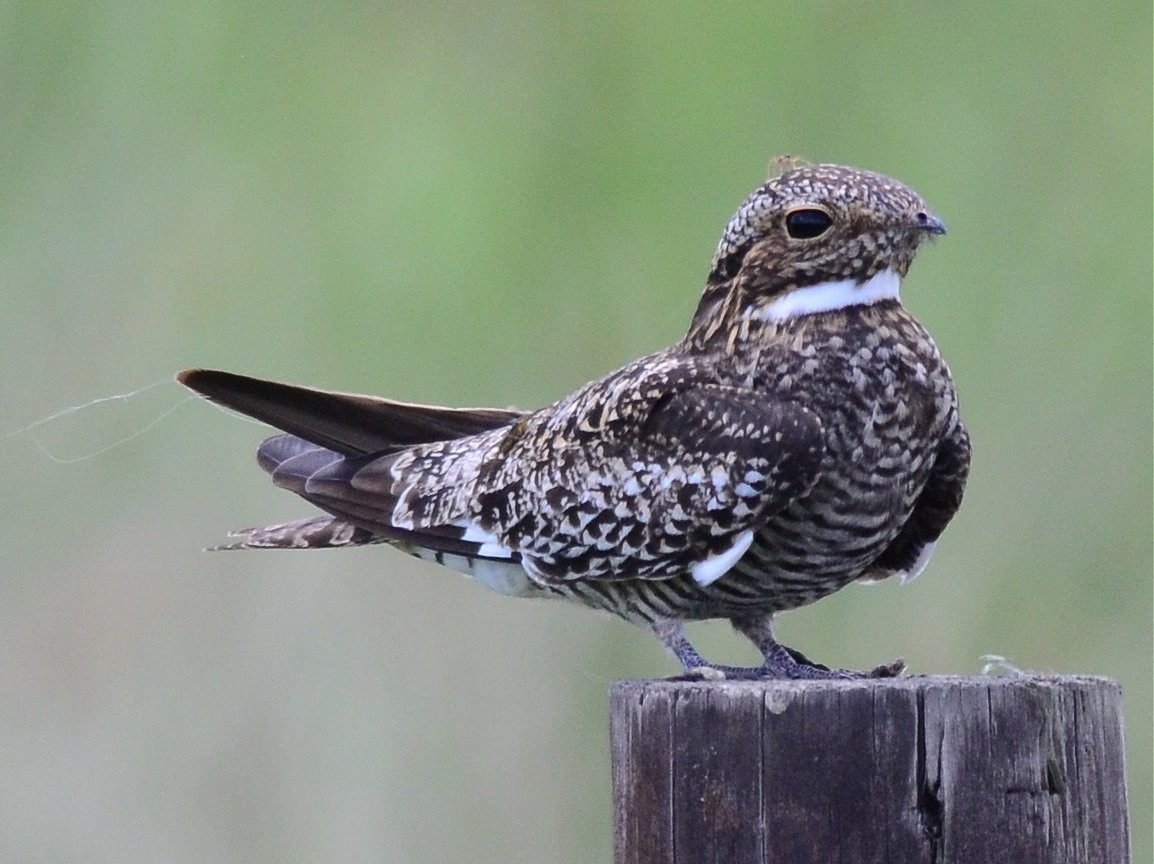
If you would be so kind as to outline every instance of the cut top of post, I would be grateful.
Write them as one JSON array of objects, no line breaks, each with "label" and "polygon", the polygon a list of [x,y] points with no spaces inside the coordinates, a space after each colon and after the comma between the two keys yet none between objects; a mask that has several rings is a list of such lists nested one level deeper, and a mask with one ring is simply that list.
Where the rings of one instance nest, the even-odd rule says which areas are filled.
[{"label": "cut top of post", "polygon": [[1010,677],[921,677],[860,681],[621,681],[611,687],[611,714],[617,864],[680,862],[883,862],[1055,864],[1062,861],[1125,864],[1129,857],[1120,688],[1110,679],[1072,676],[1018,676]]}]

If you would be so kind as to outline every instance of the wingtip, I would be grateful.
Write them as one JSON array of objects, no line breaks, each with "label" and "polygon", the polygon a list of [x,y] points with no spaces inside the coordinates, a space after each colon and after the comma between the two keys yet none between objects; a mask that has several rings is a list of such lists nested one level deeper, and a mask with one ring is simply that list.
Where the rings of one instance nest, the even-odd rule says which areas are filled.
[{"label": "wingtip", "polygon": [[[251,379],[232,373],[202,368],[189,368],[176,373],[175,380],[180,384],[209,399],[217,400],[226,395],[238,386],[251,382],[256,379]],[[271,382],[256,382],[260,383],[273,383]]]},{"label": "wingtip", "polygon": [[209,371],[201,368],[189,368],[179,371],[175,376],[176,382],[197,391],[196,380]]}]

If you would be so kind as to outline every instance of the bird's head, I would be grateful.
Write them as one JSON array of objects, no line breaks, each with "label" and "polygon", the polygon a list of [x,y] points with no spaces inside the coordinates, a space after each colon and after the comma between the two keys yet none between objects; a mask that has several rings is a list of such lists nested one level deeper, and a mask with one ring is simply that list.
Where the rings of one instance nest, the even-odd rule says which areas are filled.
[{"label": "bird's head", "polygon": [[896,180],[872,172],[830,164],[793,166],[764,183],[743,202],[725,230],[715,254],[697,318],[740,312],[777,320],[897,297],[898,283],[905,276],[921,244],[931,236],[945,233],[944,225],[918,194]]}]

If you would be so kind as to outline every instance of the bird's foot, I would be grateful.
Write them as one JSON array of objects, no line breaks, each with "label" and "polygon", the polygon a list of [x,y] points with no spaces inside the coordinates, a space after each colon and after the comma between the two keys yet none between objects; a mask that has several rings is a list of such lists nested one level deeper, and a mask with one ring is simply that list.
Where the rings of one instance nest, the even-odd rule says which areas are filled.
[{"label": "bird's foot", "polygon": [[[859,679],[900,677],[906,669],[906,664],[903,658],[898,658],[867,670],[833,669],[811,660],[798,650],[776,643],[776,650],[771,649],[768,653],[763,668],[780,664],[788,674],[767,677]],[[795,665],[801,674],[789,674]],[[783,660],[782,654],[789,659]]]},{"label": "bird's foot", "polygon": [[764,659],[763,665],[754,667],[737,667],[711,663],[703,658],[684,636],[680,621],[663,621],[654,626],[654,630],[681,663],[685,673],[668,679],[674,681],[761,680],[803,680],[826,679],[849,680],[899,677],[905,670],[905,660],[897,659],[865,671],[830,668],[811,660],[799,651],[781,645],[773,636],[770,616],[735,620],[735,626],[757,646]]},{"label": "bird's foot", "polygon": [[905,661],[899,658],[868,670],[833,669],[811,661],[799,652],[781,646],[781,652],[775,652],[759,667],[736,667],[710,663],[703,661],[688,669],[681,675],[667,680],[682,681],[759,680],[848,680],[894,678],[902,676],[906,666]]},{"label": "bird's foot", "polygon": [[710,681],[725,680],[729,677],[728,672],[733,671],[728,667],[723,667],[711,665],[702,665],[686,670],[682,676],[674,676],[666,680],[679,681]]}]

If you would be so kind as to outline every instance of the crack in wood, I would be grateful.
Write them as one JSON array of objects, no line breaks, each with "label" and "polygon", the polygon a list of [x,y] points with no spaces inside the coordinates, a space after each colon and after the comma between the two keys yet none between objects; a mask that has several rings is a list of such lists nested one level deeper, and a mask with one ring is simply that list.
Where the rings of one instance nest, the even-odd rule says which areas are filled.
[{"label": "crack in wood", "polygon": [[1037,676],[1009,678],[921,677],[889,681],[619,682],[613,686],[611,716],[616,864],[788,864],[817,860],[827,864],[971,864],[1066,864],[1070,861],[1126,864],[1129,854],[1120,690],[1108,679],[1071,676]]}]

